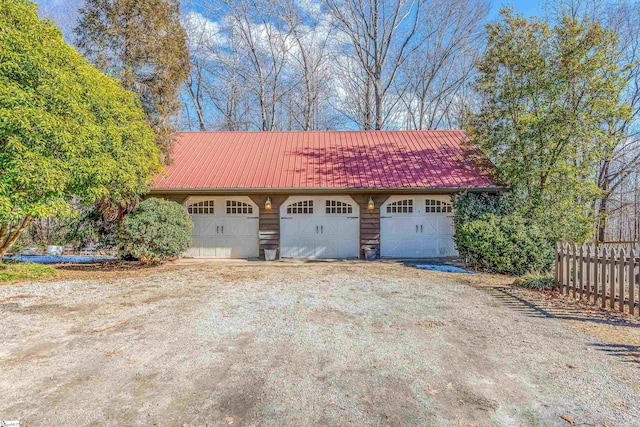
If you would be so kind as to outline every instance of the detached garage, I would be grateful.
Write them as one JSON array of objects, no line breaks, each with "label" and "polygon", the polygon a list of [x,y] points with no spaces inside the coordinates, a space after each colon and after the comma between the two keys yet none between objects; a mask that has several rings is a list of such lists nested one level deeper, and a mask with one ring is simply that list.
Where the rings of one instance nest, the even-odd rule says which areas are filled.
[{"label": "detached garage", "polygon": [[166,174],[158,179],[150,195],[170,199],[182,204],[194,221],[192,247],[184,254],[188,257],[249,258],[264,257],[264,249],[275,249],[282,258],[327,258],[345,259],[361,257],[364,248],[374,249],[382,258],[419,258],[456,256],[453,228],[452,196],[463,191],[502,192],[491,180],[492,165],[461,131],[353,131],[297,132],[185,132],[177,135],[172,154],[172,163],[166,166]]}]

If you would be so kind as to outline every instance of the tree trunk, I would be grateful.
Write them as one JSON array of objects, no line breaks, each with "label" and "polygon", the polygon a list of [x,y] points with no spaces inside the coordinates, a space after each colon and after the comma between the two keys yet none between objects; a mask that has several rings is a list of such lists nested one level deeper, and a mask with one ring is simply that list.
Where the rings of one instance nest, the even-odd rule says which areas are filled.
[{"label": "tree trunk", "polygon": [[374,97],[375,103],[374,107],[375,111],[375,130],[382,130],[383,124],[383,96],[380,79],[376,78],[374,85]]},{"label": "tree trunk", "polygon": [[202,132],[206,131],[206,128],[204,120],[204,115],[200,100],[198,94],[193,91],[191,84],[186,84],[189,96],[192,100],[198,118],[199,128]]},{"label": "tree trunk", "polygon": [[606,215],[607,215],[608,200],[610,196],[609,185],[609,173],[610,161],[606,160],[602,166],[600,172],[598,185],[602,193],[598,210],[597,241],[601,242],[605,241],[607,221]]},{"label": "tree trunk", "polygon": [[0,264],[2,261],[2,259],[28,226],[31,223],[32,217],[27,215],[20,223],[19,221],[17,228],[12,230],[13,227],[10,225],[0,227]]},{"label": "tree trunk", "polygon": [[606,233],[606,225],[607,221],[606,216],[607,212],[608,196],[605,195],[601,198],[598,213],[597,241],[601,242],[605,241]]},{"label": "tree trunk", "polygon": [[372,129],[371,116],[371,81],[368,75],[365,82],[365,88],[363,108],[363,130],[367,131]]}]

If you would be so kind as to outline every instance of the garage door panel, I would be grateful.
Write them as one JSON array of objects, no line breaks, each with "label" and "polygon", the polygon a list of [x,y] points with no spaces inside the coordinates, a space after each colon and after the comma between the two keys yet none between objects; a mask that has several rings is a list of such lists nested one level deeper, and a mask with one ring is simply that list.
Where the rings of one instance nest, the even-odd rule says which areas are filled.
[{"label": "garage door panel", "polygon": [[216,256],[222,258],[246,258],[257,257],[257,252],[254,248],[255,240],[251,237],[231,236],[226,236],[216,243]]},{"label": "garage door panel", "polygon": [[223,233],[225,236],[244,237],[249,237],[253,238],[255,236],[257,227],[257,218],[243,217],[238,218],[225,218],[221,221],[221,225],[224,226]]},{"label": "garage door panel", "polygon": [[302,217],[296,218],[297,230],[296,235],[302,237],[308,237],[312,239],[314,235],[318,234],[318,230],[320,225],[316,219],[311,216],[307,217]]},{"label": "garage door panel", "polygon": [[381,228],[380,245],[382,257],[408,258],[421,258],[451,256],[457,255],[453,238],[453,217],[450,204],[444,199],[432,196],[416,196],[412,199],[392,196],[387,203],[381,207]]},{"label": "garage door panel", "polygon": [[300,258],[314,258],[316,253],[316,242],[312,239],[300,239],[297,245],[293,246],[298,248],[294,252],[293,257]]},{"label": "garage door panel", "polygon": [[399,217],[397,218],[383,218],[381,222],[381,234],[383,237],[381,240],[381,256],[386,257],[411,258],[420,257],[423,242],[418,233],[420,228],[419,219],[408,217]]},{"label": "garage door panel", "polygon": [[422,256],[427,257],[437,257],[441,255],[439,255],[440,237],[434,237],[430,238],[428,237],[423,239]]},{"label": "garage door panel", "polygon": [[439,256],[447,257],[450,256],[457,256],[457,252],[455,248],[455,244],[453,240],[453,239],[449,240],[442,240],[439,248]]},{"label": "garage door panel", "polygon": [[425,238],[428,236],[437,236],[441,234],[441,223],[440,218],[434,217],[426,217],[422,222],[423,227],[421,230],[421,232]]},{"label": "garage door panel", "polygon": [[336,251],[330,243],[326,240],[318,240],[315,242],[315,246],[313,254],[304,256],[310,258],[319,258],[321,259],[336,258]]},{"label": "garage door panel", "polygon": [[[343,258],[358,257],[359,251],[359,222],[358,205],[354,202],[345,198],[303,197],[292,197],[282,205],[280,210],[281,218],[281,256],[296,258]],[[307,208],[313,206],[312,212],[306,211],[299,212],[306,200]]]},{"label": "garage door panel", "polygon": [[[193,222],[192,241],[191,246],[184,255],[193,257],[222,258],[253,258],[258,256],[258,245],[259,239],[257,218],[241,214],[228,214],[227,209],[223,208],[228,200],[234,200],[225,198],[211,198],[204,202],[197,202],[188,208],[190,212],[195,211],[199,213],[190,213]],[[257,208],[252,207],[252,212],[256,212]],[[199,211],[203,210],[204,214]]]},{"label": "garage door panel", "polygon": [[452,236],[454,234],[454,230],[453,217],[444,217],[440,219],[439,226],[439,230],[438,230],[440,234]]}]

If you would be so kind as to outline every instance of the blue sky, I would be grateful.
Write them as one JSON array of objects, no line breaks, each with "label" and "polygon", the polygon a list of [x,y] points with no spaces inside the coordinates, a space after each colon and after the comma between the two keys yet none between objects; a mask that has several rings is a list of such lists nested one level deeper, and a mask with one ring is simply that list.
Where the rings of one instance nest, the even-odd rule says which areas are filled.
[{"label": "blue sky", "polygon": [[[497,17],[497,12],[502,5],[509,4],[513,4],[516,11],[523,13],[526,16],[534,15],[542,13],[542,0],[506,0],[508,1],[493,0],[492,5],[491,18]],[[72,8],[81,2],[78,0],[34,0],[40,5],[42,9],[54,9],[54,14],[59,16],[65,14],[74,15]]]},{"label": "blue sky", "polygon": [[496,16],[498,11],[502,5],[506,5],[513,4],[516,11],[522,13],[526,17],[533,15],[542,15],[542,9],[543,1],[537,0],[515,0],[511,1],[492,1],[492,10],[491,12],[492,18]]}]

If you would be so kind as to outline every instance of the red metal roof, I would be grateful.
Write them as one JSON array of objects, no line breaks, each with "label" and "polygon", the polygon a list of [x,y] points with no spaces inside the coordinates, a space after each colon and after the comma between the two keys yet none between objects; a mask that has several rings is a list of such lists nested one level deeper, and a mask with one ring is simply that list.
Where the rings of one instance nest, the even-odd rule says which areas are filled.
[{"label": "red metal roof", "polygon": [[172,154],[172,163],[166,167],[166,176],[159,178],[154,190],[203,189],[289,189],[396,188],[453,188],[494,187],[489,175],[490,164],[477,147],[469,144],[467,135],[462,130],[446,131],[364,131],[260,132],[186,132],[178,133]]}]

